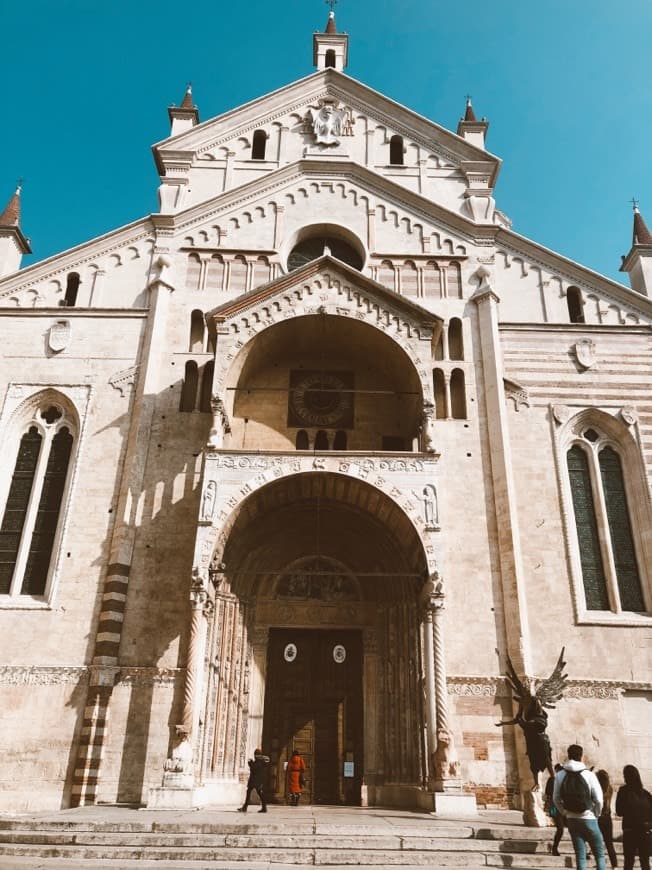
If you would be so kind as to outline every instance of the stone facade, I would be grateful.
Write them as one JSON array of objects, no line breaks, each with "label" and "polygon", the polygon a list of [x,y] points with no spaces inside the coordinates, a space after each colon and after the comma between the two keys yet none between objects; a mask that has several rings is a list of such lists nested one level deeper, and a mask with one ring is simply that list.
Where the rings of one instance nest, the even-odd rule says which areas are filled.
[{"label": "stone facade", "polygon": [[[652,776],[649,706],[652,696],[652,504],[651,287],[628,289],[518,235],[493,201],[499,161],[484,148],[487,124],[467,115],[453,134],[342,74],[349,42],[332,28],[314,37],[317,73],[201,125],[190,95],[170,112],[173,135],[153,149],[161,177],[160,212],[1,279],[0,437],[5,461],[0,472],[0,503],[7,517],[21,439],[31,426],[48,446],[65,422],[72,443],[42,587],[36,594],[22,591],[31,531],[38,527],[40,461],[25,514],[22,543],[0,601],[0,751],[0,808],[13,811],[48,809],[98,801],[163,804],[237,801],[248,757],[263,737],[269,631],[293,627],[354,629],[362,634],[363,743],[362,803],[431,806],[433,792],[473,795],[482,805],[517,805],[529,780],[520,734],[493,726],[513,710],[504,674],[507,656],[530,679],[545,678],[565,645],[571,687],[550,718],[555,757],[572,741],[585,744],[589,761],[618,775],[625,760]],[[596,609],[588,602],[566,454],[577,443],[596,464],[605,445],[619,455],[643,606],[623,607],[605,497],[593,484],[605,571],[606,605]],[[643,243],[628,258],[646,264]]]}]

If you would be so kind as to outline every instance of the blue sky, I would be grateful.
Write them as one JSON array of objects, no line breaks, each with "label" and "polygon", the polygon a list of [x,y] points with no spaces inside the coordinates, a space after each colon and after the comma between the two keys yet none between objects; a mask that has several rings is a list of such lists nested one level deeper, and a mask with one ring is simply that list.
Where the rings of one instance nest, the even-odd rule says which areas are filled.
[{"label": "blue sky", "polygon": [[[504,160],[496,192],[497,206],[512,218],[515,230],[625,284],[617,265],[631,243],[631,196],[639,197],[642,212],[652,227],[652,177],[649,158],[652,127],[649,57],[652,5],[648,0],[546,0],[538,5],[506,0],[445,4],[431,0],[341,0],[336,8],[338,27],[351,35],[349,74],[453,131],[470,92],[477,113],[490,121],[487,148]],[[167,105],[180,101],[189,79],[202,121],[312,72],[312,30],[324,28],[329,8],[322,0],[286,0],[275,5],[260,1],[193,4],[163,0],[34,0],[22,4],[0,0],[0,18],[3,35],[0,68],[4,88],[0,183],[2,206],[12,193],[16,177],[24,176],[22,229],[31,238],[34,254],[22,260],[25,266],[157,210],[157,179],[149,145],[168,136]]]}]

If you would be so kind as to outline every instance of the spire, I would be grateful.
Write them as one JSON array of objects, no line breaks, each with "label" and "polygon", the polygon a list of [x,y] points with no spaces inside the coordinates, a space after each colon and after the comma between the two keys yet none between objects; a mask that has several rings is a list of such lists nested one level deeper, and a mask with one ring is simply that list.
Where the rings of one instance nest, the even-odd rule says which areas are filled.
[{"label": "spire", "polygon": [[325,33],[330,34],[337,34],[337,29],[335,19],[335,13],[333,8],[329,13],[326,29],[325,28]]},{"label": "spire", "polygon": [[22,255],[31,253],[30,241],[24,236],[20,226],[20,205],[21,181],[19,181],[14,192],[0,216],[0,278],[15,272],[20,268]]},{"label": "spire", "polygon": [[632,245],[636,245],[639,244],[648,245],[652,244],[652,236],[638,207],[638,201],[634,199],[633,204],[634,217],[633,226],[633,236]]},{"label": "spire", "polygon": [[19,180],[14,193],[8,202],[4,210],[0,216],[0,227],[14,227],[19,228],[20,222],[20,203],[21,183]]},{"label": "spire", "polygon": [[466,99],[465,113],[458,123],[457,134],[472,144],[482,149],[485,149],[485,139],[489,124],[485,117],[478,121],[473,108],[471,96],[467,94]]},{"label": "spire", "polygon": [[632,202],[634,215],[633,220],[632,247],[627,255],[623,256],[620,271],[628,273],[631,287],[635,291],[647,296],[652,296],[652,234],[638,208],[638,200],[633,197]]},{"label": "spire", "polygon": [[199,112],[197,106],[193,103],[191,82],[189,82],[180,106],[171,105],[168,109],[168,113],[171,125],[171,136],[174,136],[187,130],[199,123]]},{"label": "spire", "polygon": [[472,105],[471,96],[467,94],[466,101],[466,107],[464,116],[463,120],[469,122],[478,122],[474,112]]}]

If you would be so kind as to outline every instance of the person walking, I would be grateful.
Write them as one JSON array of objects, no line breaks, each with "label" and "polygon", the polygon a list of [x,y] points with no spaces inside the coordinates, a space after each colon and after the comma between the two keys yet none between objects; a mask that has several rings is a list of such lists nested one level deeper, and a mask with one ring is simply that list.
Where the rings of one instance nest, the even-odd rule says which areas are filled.
[{"label": "person walking", "polygon": [[[545,806],[546,810],[555,824],[556,829],[551,850],[551,854],[555,856],[559,856],[559,845],[563,835],[565,827],[565,822],[563,814],[556,808],[553,801],[554,781],[554,777],[550,776],[547,781],[545,787]],[[562,770],[562,764],[554,764],[555,775]]]},{"label": "person walking", "polygon": [[652,833],[652,795],[644,789],[638,769],[632,765],[626,765],[623,770],[624,785],[619,788],[616,800],[616,814],[622,817],[623,833],[624,870],[633,870],[635,858],[638,853],[641,870],[650,870],[650,861]]},{"label": "person walking", "polygon": [[287,774],[288,790],[290,797],[290,802],[292,806],[297,806],[302,793],[302,789],[305,783],[304,777],[306,768],[305,762],[298,751],[294,750],[287,765]]},{"label": "person walking", "polygon": [[618,867],[618,862],[613,841],[613,822],[611,813],[611,809],[613,793],[609,775],[606,770],[602,769],[597,771],[596,775],[602,789],[603,795],[603,805],[601,814],[598,818],[598,822],[603,838],[606,850],[609,857],[612,868]]},{"label": "person walking", "polygon": [[252,791],[256,791],[260,799],[262,805],[259,812],[267,813],[267,805],[264,793],[264,782],[265,770],[270,761],[269,756],[263,754],[261,749],[257,748],[254,753],[254,757],[248,761],[250,771],[244,804],[238,808],[238,812],[246,813],[249,805]]},{"label": "person walking", "polygon": [[586,843],[588,842],[596,862],[596,870],[606,870],[604,842],[597,820],[602,810],[603,795],[600,784],[594,773],[586,768],[582,761],[583,747],[573,743],[567,750],[568,760],[555,778],[553,794],[553,802],[557,809],[564,814],[575,852],[577,870],[586,870]]}]

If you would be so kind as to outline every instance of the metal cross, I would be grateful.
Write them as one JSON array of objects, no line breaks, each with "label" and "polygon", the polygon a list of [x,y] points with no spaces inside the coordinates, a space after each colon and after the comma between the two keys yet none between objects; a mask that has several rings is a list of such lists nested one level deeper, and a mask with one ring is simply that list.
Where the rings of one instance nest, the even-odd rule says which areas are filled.
[{"label": "metal cross", "polygon": [[340,0],[325,0],[326,4],[330,6],[331,11],[334,11],[334,7],[336,6],[339,1]]},{"label": "metal cross", "polygon": [[469,102],[471,101],[472,97],[470,94],[466,94],[465,97],[466,101]]},{"label": "metal cross", "polygon": [[636,211],[638,207],[639,200],[637,198],[633,197],[630,201],[631,201],[633,205],[633,209]]}]

